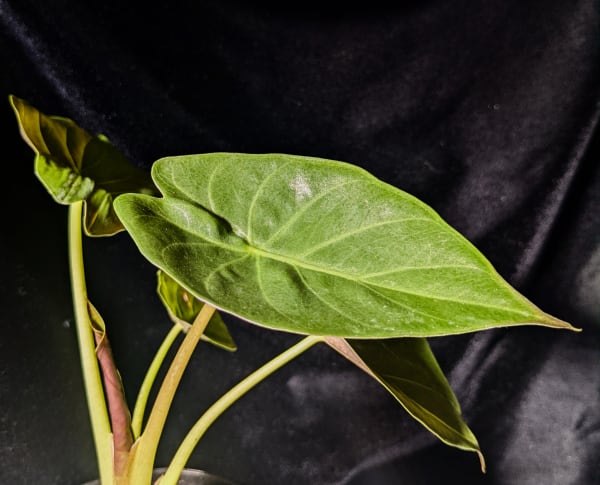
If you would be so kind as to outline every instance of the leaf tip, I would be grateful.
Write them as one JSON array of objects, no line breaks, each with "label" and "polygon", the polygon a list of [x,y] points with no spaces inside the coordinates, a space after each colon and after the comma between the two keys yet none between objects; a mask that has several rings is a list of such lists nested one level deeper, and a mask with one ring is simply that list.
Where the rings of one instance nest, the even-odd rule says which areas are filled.
[{"label": "leaf tip", "polygon": [[583,328],[578,328],[567,322],[552,316],[548,314],[544,314],[543,324],[555,328],[560,329],[564,329],[576,332],[581,332]]},{"label": "leaf tip", "polygon": [[476,450],[477,455],[479,459],[480,464],[482,473],[486,474],[486,464],[485,459],[483,454],[480,450]]},{"label": "leaf tip", "polygon": [[8,100],[10,105],[20,124],[22,116],[21,112],[25,107],[30,105],[23,99],[18,97],[13,94],[8,94]]}]

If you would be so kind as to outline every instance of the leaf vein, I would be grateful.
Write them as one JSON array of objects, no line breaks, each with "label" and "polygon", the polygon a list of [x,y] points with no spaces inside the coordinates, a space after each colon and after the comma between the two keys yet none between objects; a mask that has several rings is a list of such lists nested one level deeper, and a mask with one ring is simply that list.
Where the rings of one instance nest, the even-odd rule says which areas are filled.
[{"label": "leaf vein", "polygon": [[206,192],[210,211],[214,214],[217,214],[215,208],[215,204],[212,195],[213,185],[216,174],[220,166],[215,166],[209,176],[207,182],[207,188]]},{"label": "leaf vein", "polygon": [[357,181],[351,180],[352,181],[347,181],[331,186],[316,196],[311,198],[307,203],[302,206],[280,227],[273,233],[265,243],[265,245],[270,245],[283,233],[290,227],[311,207],[318,201],[330,194],[335,190],[344,186],[358,183]]},{"label": "leaf vein", "polygon": [[463,265],[441,264],[443,265],[435,265],[413,266],[405,266],[385,271],[363,274],[365,275],[361,275],[361,279],[366,280],[366,279],[375,278],[392,274],[404,272],[424,270],[455,269],[463,269],[477,271],[485,273],[483,269],[475,266]]},{"label": "leaf vein", "polygon": [[206,288],[207,287],[208,288],[209,281],[220,271],[228,266],[229,266],[235,263],[240,262],[250,256],[249,254],[246,254],[242,256],[241,257],[230,260],[224,263],[223,263],[215,268],[204,278]]},{"label": "leaf vein", "polygon": [[410,385],[424,389],[428,391],[432,394],[439,397],[445,401],[449,400],[447,397],[442,391],[438,390],[433,387],[416,381],[412,379],[384,373],[379,374],[379,375],[386,378],[391,381],[402,382],[410,384]]},{"label": "leaf vein", "polygon": [[402,307],[406,309],[410,312],[416,313],[441,321],[445,322],[447,320],[409,306],[405,304],[391,298],[372,288],[367,284],[361,281],[358,281],[358,284],[364,287],[368,290],[393,303]]},{"label": "leaf vein", "polygon": [[265,302],[277,313],[283,317],[289,322],[296,323],[291,318],[276,307],[273,303],[268,297],[263,284],[262,277],[262,272],[260,268],[260,260],[263,258],[257,257],[255,259],[255,263],[257,278],[257,283]]},{"label": "leaf vein", "polygon": [[299,255],[299,257],[305,257],[335,243],[347,238],[375,228],[397,223],[408,221],[419,220],[435,224],[439,224],[438,222],[432,219],[422,218],[416,218],[410,217],[408,218],[396,219],[384,221],[360,227],[352,231],[349,231],[326,240],[314,246],[307,251]]},{"label": "leaf vein", "polygon": [[291,164],[291,160],[281,165],[276,166],[269,174],[264,177],[260,184],[256,189],[249,206],[248,214],[247,219],[247,228],[246,232],[248,241],[252,240],[251,236],[252,232],[252,221],[254,214],[255,206],[258,199],[262,192],[265,188],[269,181],[275,174]]},{"label": "leaf vein", "polygon": [[316,291],[309,285],[305,278],[302,274],[298,267],[293,266],[305,286],[317,299],[340,315],[364,327],[364,323],[354,317],[346,314],[326,300]]}]

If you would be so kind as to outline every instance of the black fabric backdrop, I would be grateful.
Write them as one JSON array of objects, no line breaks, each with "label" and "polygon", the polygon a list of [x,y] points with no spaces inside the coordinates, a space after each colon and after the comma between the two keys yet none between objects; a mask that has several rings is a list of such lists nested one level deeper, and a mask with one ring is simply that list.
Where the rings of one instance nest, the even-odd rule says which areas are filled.
[{"label": "black fabric backdrop", "polygon": [[[68,116],[93,133],[103,132],[138,166],[147,168],[161,156],[217,151],[293,153],[349,161],[428,203],[478,247],[510,283],[546,311],[583,329],[580,333],[524,326],[429,340],[460,401],[466,421],[477,435],[488,464],[488,474],[480,474],[476,455],[445,446],[413,420],[384,389],[328,348],[315,347],[247,395],[214,424],[188,463],[246,485],[315,484],[387,484],[600,485],[600,166],[598,162],[600,94],[599,3],[592,0],[561,2],[508,0],[399,2],[394,8],[373,1],[352,7],[324,2],[300,2],[278,5],[224,1],[103,2],[0,0],[0,90],[6,101],[0,112],[2,127],[2,227],[0,261],[0,484],[79,484],[96,476],[95,459],[80,375],[67,272],[66,207],[55,205],[32,174],[32,151],[22,142],[6,97],[12,92],[47,113]],[[113,238],[85,240],[89,295],[106,320],[130,400],[134,399],[146,365],[170,324],[154,292],[154,269],[141,257],[125,232]],[[298,339],[294,335],[263,330],[226,317],[240,350],[234,355],[203,345],[187,372],[159,450],[159,466],[167,462],[178,440],[208,404],[249,372]]]}]

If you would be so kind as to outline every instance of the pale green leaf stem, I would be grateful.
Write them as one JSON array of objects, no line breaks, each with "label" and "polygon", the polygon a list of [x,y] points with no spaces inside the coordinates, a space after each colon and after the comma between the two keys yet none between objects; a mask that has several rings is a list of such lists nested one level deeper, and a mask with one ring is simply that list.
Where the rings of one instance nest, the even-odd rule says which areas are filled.
[{"label": "pale green leaf stem", "polygon": [[108,413],[98,361],[96,357],[96,351],[92,325],[88,311],[88,303],[82,249],[82,202],[75,202],[69,206],[69,249],[72,295],[73,299],[78,343],[80,355],[84,386],[87,400],[101,483],[106,484],[111,484],[113,479],[113,451],[112,436]]},{"label": "pale green leaf stem", "polygon": [[134,440],[138,438],[141,434],[144,416],[148,399],[157,375],[170,349],[178,336],[183,331],[182,326],[178,324],[174,324],[161,344],[148,368],[137,396],[134,408],[132,420],[132,429]]},{"label": "pale green leaf stem", "polygon": [[271,360],[238,383],[212,404],[192,427],[178,448],[166,472],[160,479],[160,485],[176,485],[179,478],[191,454],[206,431],[214,422],[221,415],[233,404],[254,387],[277,370],[316,344],[323,341],[323,337],[313,336],[307,336]]},{"label": "pale green leaf stem", "polygon": [[209,321],[214,313],[215,308],[209,305],[204,305],[182,342],[162,382],[142,433],[133,446],[127,475],[130,481],[135,477],[135,484],[150,484],[157,449],[173,399],[180,381],[191,357]]}]

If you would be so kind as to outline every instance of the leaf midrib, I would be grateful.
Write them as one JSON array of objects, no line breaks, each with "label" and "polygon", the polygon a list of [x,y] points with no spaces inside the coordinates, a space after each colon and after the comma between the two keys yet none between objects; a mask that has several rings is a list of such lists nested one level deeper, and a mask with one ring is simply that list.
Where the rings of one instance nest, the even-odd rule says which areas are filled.
[{"label": "leaf midrib", "polygon": [[[371,281],[365,281],[362,277],[346,274],[333,269],[315,265],[286,255],[282,255],[268,251],[246,244],[245,249],[252,255],[263,257],[284,263],[296,268],[299,267],[320,273],[324,273],[336,277],[363,284],[368,287],[370,286],[389,290],[405,294],[406,295],[419,297],[434,300],[465,304],[468,305],[506,311],[506,308],[464,300],[454,299],[422,294],[380,284],[375,283]],[[529,317],[529,313],[515,310],[511,312]],[[483,272],[483,270],[475,267],[465,266],[465,268]],[[241,252],[241,249],[235,247],[235,250]]]},{"label": "leaf midrib", "polygon": [[[251,244],[246,240],[238,235],[235,236],[245,243],[243,246],[236,246],[225,244],[221,241],[208,239],[203,235],[190,231],[189,227],[177,226],[196,237],[199,237],[230,251],[240,253],[244,253],[277,261],[297,268],[299,267],[307,270],[326,274],[352,282],[358,282],[368,287],[379,288],[396,292],[409,296],[413,296],[436,301],[449,302],[468,305],[476,307],[506,311],[508,309],[498,306],[465,300],[455,299],[423,294],[381,284],[366,280],[361,276],[347,274],[334,269],[316,265],[303,260],[297,259],[288,255],[284,255],[263,249]],[[527,312],[513,309],[509,312],[523,316],[530,320],[531,314]],[[464,268],[469,270],[478,271],[487,274],[483,269],[465,265]],[[215,216],[214,212],[208,211],[211,215]],[[426,267],[431,270],[431,264]],[[447,266],[442,265],[438,268],[443,268]]]}]

